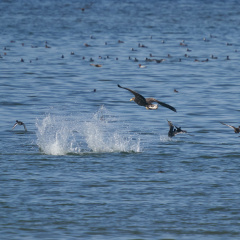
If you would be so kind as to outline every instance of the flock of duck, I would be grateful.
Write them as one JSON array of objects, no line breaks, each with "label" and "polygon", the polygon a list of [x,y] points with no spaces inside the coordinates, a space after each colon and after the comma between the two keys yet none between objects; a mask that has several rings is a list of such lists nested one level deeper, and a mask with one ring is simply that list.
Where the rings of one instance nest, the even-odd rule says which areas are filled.
[{"label": "flock of duck", "polygon": [[[188,53],[193,51],[192,50],[188,48],[188,44],[183,39],[179,44],[180,47],[186,48],[186,53],[182,56],[178,56],[176,60],[180,62],[184,59],[193,59],[194,62],[207,62],[214,59],[218,59],[218,57],[212,54],[207,58],[201,60],[196,57],[188,55],[190,54]],[[170,59],[174,57],[176,57],[169,54],[164,58],[157,59],[152,53],[149,53],[149,57],[145,57],[145,59],[144,60],[140,60],[136,57],[132,56],[129,56],[128,59],[133,61],[136,62],[142,62],[151,63],[149,62],[161,63]],[[93,64],[96,60],[91,57],[90,56],[89,61],[91,66],[97,67],[101,67],[104,65],[102,64]],[[10,48],[6,46],[2,49],[4,50],[3,55],[3,57],[0,53],[0,58],[7,57],[7,51],[11,50],[10,49]],[[148,46],[140,43],[138,43],[138,48],[148,48]],[[46,40],[44,46],[46,49],[50,49],[51,47],[47,41]],[[94,46],[88,43],[84,43],[83,46],[87,48],[91,47],[95,47]],[[104,57],[102,56],[98,56],[98,61],[99,59],[103,59],[105,60],[110,58],[108,55]],[[139,63],[138,66],[140,68],[145,68],[148,66],[141,64],[143,63]],[[133,53],[138,51],[137,49],[133,48],[129,50]],[[121,44],[125,43],[124,41],[120,40],[119,39],[116,43]],[[31,48],[37,48],[42,46],[32,45],[31,44]],[[225,46],[233,46],[233,44],[227,42]],[[223,60],[230,60],[230,56],[226,56]],[[25,59],[22,57],[19,62],[25,62]],[[216,36],[210,34],[210,39],[212,38],[216,38]],[[209,42],[210,40],[203,38],[204,43],[205,42]],[[104,45],[112,45],[112,43],[109,44],[109,43],[105,41]],[[90,39],[92,40],[96,39],[91,34]],[[163,39],[160,43],[164,44],[167,42]],[[70,55],[75,55],[74,51],[70,51]],[[9,42],[12,44],[17,42],[13,40]],[[87,57],[83,56],[82,57],[83,60],[87,60]],[[22,47],[26,46],[26,44],[25,43],[21,43]],[[61,57],[62,59],[66,57],[62,53]],[[115,60],[119,60],[118,56],[117,58],[116,56]],[[233,51],[238,52],[237,48]],[[39,60],[37,56],[35,60]],[[33,60],[29,60],[30,64]],[[150,36],[150,39],[152,39],[152,36]]]}]

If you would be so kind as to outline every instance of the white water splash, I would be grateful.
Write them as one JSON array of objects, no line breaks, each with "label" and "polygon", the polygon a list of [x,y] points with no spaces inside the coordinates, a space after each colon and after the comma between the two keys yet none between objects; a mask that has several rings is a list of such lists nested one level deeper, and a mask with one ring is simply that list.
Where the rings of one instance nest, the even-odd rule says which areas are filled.
[{"label": "white water splash", "polygon": [[41,151],[42,151],[46,154],[57,155],[64,155],[70,153],[77,153],[75,154],[90,152],[100,153],[113,152],[140,152],[140,138],[135,134],[131,134],[124,124],[119,122],[115,117],[110,116],[109,112],[102,106],[100,110],[93,115],[75,116],[53,115],[49,114],[42,120],[37,120],[36,124],[37,130],[37,143]]},{"label": "white water splash", "polygon": [[161,142],[165,142],[172,141],[172,138],[171,138],[166,135],[160,135],[160,140]]},{"label": "white water splash", "polygon": [[68,153],[69,152],[80,152],[80,148],[78,147],[72,130],[71,125],[69,125],[67,120],[65,117],[61,116],[54,116],[50,114],[48,114],[42,121],[38,119],[36,125],[38,130],[37,133],[37,143],[39,147],[45,154],[58,155],[64,155]]}]

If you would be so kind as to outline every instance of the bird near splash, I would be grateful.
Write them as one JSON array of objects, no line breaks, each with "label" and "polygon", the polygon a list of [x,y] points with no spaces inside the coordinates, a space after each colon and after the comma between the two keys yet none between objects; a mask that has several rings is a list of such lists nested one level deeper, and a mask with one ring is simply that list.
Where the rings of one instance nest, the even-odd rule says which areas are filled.
[{"label": "bird near splash", "polygon": [[[168,108],[173,111],[176,112],[176,109],[173,107],[163,102],[156,100],[158,99],[152,98],[145,98],[140,94],[128,88],[123,87],[118,84],[118,87],[130,91],[136,97],[131,98],[130,101],[133,101],[139,105],[142,106],[146,107],[147,110],[154,110],[158,109],[158,103],[159,104],[164,107]],[[155,101],[157,104],[153,104]]]},{"label": "bird near splash", "polygon": [[18,125],[23,125],[23,126],[26,132],[27,130],[26,126],[23,122],[16,120],[16,122],[13,127],[12,130]]},{"label": "bird near splash", "polygon": [[178,134],[187,133],[187,131],[181,129],[181,127],[178,127],[172,124],[172,122],[167,120],[168,122],[169,128],[168,137],[172,138],[173,137]]}]

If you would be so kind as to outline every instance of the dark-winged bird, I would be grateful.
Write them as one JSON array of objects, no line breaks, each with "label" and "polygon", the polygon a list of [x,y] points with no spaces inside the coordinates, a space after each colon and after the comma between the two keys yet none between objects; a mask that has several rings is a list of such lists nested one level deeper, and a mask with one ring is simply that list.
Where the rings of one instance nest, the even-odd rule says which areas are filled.
[{"label": "dark-winged bird", "polygon": [[[131,98],[130,101],[133,101],[139,105],[142,106],[146,107],[146,109],[154,110],[158,109],[158,104],[159,104],[164,107],[168,108],[173,111],[176,112],[176,109],[173,107],[163,102],[161,102],[154,98],[144,98],[143,96],[136,92],[128,88],[123,87],[119,85],[117,86],[120,88],[122,88],[127,90],[131,92],[136,97]],[[153,104],[153,102],[159,103],[157,104]]]},{"label": "dark-winged bird", "polygon": [[240,125],[238,128],[224,123],[222,122],[220,122],[220,123],[229,127],[233,129],[235,133],[240,133]]},{"label": "dark-winged bird", "polygon": [[23,125],[23,126],[26,132],[27,130],[26,126],[23,122],[16,120],[16,122],[13,127],[12,130],[18,125]]},{"label": "dark-winged bird", "polygon": [[187,131],[181,129],[181,127],[176,127],[176,126],[172,124],[172,122],[167,120],[168,122],[169,128],[168,137],[171,137],[169,138],[173,137],[178,134],[187,133]]}]

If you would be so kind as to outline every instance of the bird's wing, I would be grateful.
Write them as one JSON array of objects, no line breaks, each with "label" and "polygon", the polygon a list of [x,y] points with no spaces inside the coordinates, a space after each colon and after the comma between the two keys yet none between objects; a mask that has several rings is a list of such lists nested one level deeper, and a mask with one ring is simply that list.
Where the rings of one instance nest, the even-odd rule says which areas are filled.
[{"label": "bird's wing", "polygon": [[183,130],[182,130],[179,132],[176,131],[176,136],[178,134],[187,133],[187,131]]},{"label": "bird's wing", "polygon": [[156,102],[163,106],[164,107],[168,108],[173,111],[176,112],[176,109],[173,107],[163,102],[158,101],[157,99],[151,98],[146,98],[147,103],[152,104],[152,102]]},{"label": "bird's wing", "polygon": [[174,126],[171,121],[168,121],[167,119],[169,127],[174,127]]},{"label": "bird's wing", "polygon": [[[190,134],[185,130],[180,129],[182,130],[178,132],[179,131],[176,131],[176,135],[179,134],[185,133],[186,134],[190,136],[195,136],[191,134]],[[174,127],[178,129],[178,127],[174,126]]]},{"label": "bird's wing", "polygon": [[26,132],[27,130],[26,125],[23,123],[23,125]]},{"label": "bird's wing", "polygon": [[172,122],[167,120],[168,122],[169,128],[168,137],[170,137],[170,138],[174,136],[175,136],[174,128],[174,124],[173,126]]},{"label": "bird's wing", "polygon": [[134,94],[135,97],[140,100],[146,103],[147,103],[145,98],[140,94],[128,88],[123,87],[118,84],[118,87],[121,88],[125,89],[129,91],[133,94]]},{"label": "bird's wing", "polygon": [[12,130],[19,124],[16,122],[13,127]]},{"label": "bird's wing", "polygon": [[222,122],[220,122],[220,123],[229,127],[235,130],[236,128],[233,126],[226,124]]}]

